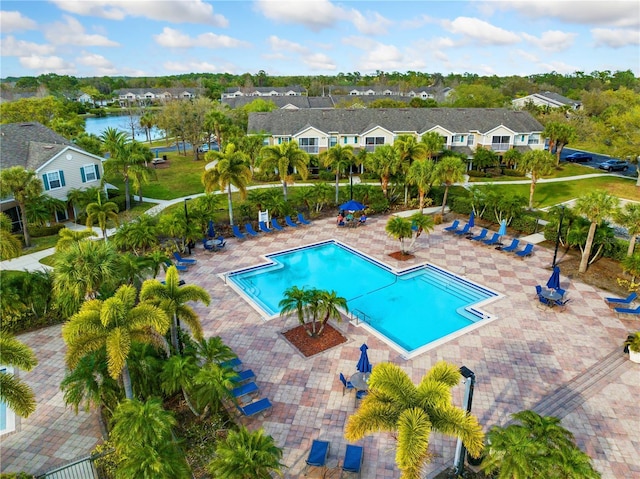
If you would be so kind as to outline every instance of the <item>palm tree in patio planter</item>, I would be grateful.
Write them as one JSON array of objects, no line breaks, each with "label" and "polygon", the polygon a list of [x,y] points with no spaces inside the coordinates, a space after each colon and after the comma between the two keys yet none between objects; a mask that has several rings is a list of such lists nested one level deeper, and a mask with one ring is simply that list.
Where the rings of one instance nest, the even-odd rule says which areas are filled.
[{"label": "palm tree in patio planter", "polygon": [[348,420],[345,431],[345,438],[350,441],[357,441],[368,435],[378,432],[388,432],[393,434],[397,441],[396,448],[396,463],[400,469],[402,479],[417,479],[422,477],[423,469],[430,459],[429,444],[431,432],[438,432],[459,438],[472,456],[478,457],[483,449],[484,435],[478,419],[452,404],[452,388],[460,383],[462,377],[457,366],[440,361],[423,377],[419,385],[414,385],[407,373],[398,366],[390,363],[380,363],[373,368],[369,382],[369,393],[362,401],[359,408]]},{"label": "palm tree in patio planter", "polygon": [[[434,225],[434,221],[432,217],[418,212],[413,214],[409,218],[405,218],[397,216],[392,216],[385,227],[386,232],[391,236],[399,240],[401,247],[401,253],[404,255],[410,255],[416,240],[424,231],[429,232],[433,230]],[[406,243],[406,239],[413,238],[407,247]]]},{"label": "palm tree in patio planter", "polygon": [[335,291],[327,291],[314,288],[307,289],[294,286],[289,288],[284,292],[284,296],[279,305],[281,312],[281,317],[295,311],[297,315],[299,323],[303,326],[310,337],[317,337],[321,335],[327,323],[331,319],[335,319],[339,322],[341,319],[341,314],[340,309],[348,313],[348,307],[346,298],[338,296]]}]

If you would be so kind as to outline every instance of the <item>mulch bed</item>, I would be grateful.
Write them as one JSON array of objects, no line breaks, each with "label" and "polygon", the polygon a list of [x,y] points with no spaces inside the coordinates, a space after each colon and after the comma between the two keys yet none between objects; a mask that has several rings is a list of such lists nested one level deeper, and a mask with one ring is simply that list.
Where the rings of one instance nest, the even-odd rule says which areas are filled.
[{"label": "mulch bed", "polygon": [[306,357],[310,357],[314,355],[332,348],[347,341],[346,337],[328,323],[324,329],[321,337],[310,337],[307,332],[304,326],[300,325],[282,333],[284,337]]},{"label": "mulch bed", "polygon": [[397,251],[389,254],[388,256],[400,261],[406,261],[415,257],[415,255],[404,253],[401,251]]}]

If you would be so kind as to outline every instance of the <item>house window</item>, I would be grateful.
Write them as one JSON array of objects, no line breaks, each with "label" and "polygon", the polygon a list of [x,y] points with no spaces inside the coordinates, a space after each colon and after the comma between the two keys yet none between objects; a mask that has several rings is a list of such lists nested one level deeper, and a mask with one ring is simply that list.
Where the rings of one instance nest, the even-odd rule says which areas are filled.
[{"label": "house window", "polygon": [[68,212],[65,208],[64,210],[60,211],[56,211],[55,216],[56,214],[56,220],[58,223],[62,223],[68,220],[69,219]]},{"label": "house window", "polygon": [[95,164],[91,164],[89,165],[85,165],[80,169],[82,181],[84,183],[88,182],[92,182],[100,179],[99,166]]},{"label": "house window", "polygon": [[282,137],[278,138],[278,144],[289,143],[290,141],[290,137]]},{"label": "house window", "polygon": [[454,143],[464,143],[464,136],[462,135],[454,135],[452,141]]},{"label": "house window", "polygon": [[64,175],[62,171],[60,171],[45,173],[43,176],[43,183],[46,192],[53,189],[57,189],[65,186]]},{"label": "house window", "polygon": [[540,143],[540,138],[538,134],[531,134],[530,136],[529,134],[528,143],[530,145],[534,144],[536,145]]},{"label": "house window", "polygon": [[474,135],[469,135],[467,138],[467,145],[470,146],[474,145]]},{"label": "house window", "polygon": [[509,149],[510,137],[508,136],[493,136],[492,139],[492,149],[495,151],[505,151]]},{"label": "house window", "polygon": [[347,144],[348,140],[349,139],[345,136],[344,138],[343,136],[343,144]]},{"label": "house window", "polygon": [[338,137],[332,136],[329,139],[329,147],[331,147],[336,146],[338,141],[337,138]]},{"label": "house window", "polygon": [[365,145],[366,151],[373,152],[379,146],[384,145],[385,141],[384,137],[365,137]]},{"label": "house window", "polygon": [[309,154],[318,154],[318,145],[319,143],[318,138],[299,138],[299,145],[301,149]]}]

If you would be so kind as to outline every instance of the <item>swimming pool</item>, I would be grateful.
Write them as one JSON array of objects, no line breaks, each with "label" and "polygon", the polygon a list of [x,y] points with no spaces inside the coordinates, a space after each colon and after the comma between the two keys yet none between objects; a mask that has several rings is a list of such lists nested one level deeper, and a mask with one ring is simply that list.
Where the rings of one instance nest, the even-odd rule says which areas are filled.
[{"label": "swimming pool", "polygon": [[351,318],[390,344],[405,357],[412,357],[496,318],[479,309],[483,304],[499,298],[500,294],[431,264],[423,264],[400,272],[336,240],[331,240],[307,246],[266,255],[268,263],[226,273],[222,276],[267,319],[279,316],[279,304],[285,290],[292,286],[333,290],[347,299]]}]

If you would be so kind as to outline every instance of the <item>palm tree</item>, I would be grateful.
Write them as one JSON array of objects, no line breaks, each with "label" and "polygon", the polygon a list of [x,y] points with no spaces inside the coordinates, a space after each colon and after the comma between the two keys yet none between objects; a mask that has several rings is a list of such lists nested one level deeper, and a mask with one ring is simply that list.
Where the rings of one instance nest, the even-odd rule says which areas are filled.
[{"label": "palm tree", "polygon": [[239,431],[231,430],[225,439],[218,442],[216,448],[215,456],[208,466],[209,472],[216,477],[223,477],[227,479],[271,479],[273,472],[281,476],[284,465],[280,463],[283,453],[282,449],[277,447],[273,438],[265,433],[263,429],[252,432],[241,425]]},{"label": "palm tree", "polygon": [[220,364],[237,357],[237,356],[229,346],[225,344],[220,336],[216,336],[206,339],[202,339],[197,342],[195,346],[195,352],[198,358],[205,364]]},{"label": "palm tree", "polygon": [[605,219],[611,216],[615,211],[619,203],[619,199],[610,195],[605,191],[597,190],[579,197],[576,201],[575,208],[577,213],[585,216],[591,222],[585,246],[583,251],[579,268],[580,273],[586,273],[597,226]]},{"label": "palm tree", "polygon": [[187,405],[194,415],[200,415],[190,399],[191,389],[193,386],[193,380],[200,368],[196,361],[195,356],[191,355],[177,356],[173,355],[164,363],[161,375],[161,386],[164,393],[171,395],[181,391]]},{"label": "palm tree", "polygon": [[554,157],[548,151],[540,150],[531,150],[524,154],[519,161],[518,170],[524,173],[530,173],[531,179],[529,201],[529,210],[533,210],[533,200],[537,181],[538,181],[540,177],[547,175],[551,172],[554,166]]},{"label": "palm tree", "polygon": [[353,149],[350,145],[342,145],[336,144],[336,145],[321,153],[320,153],[319,157],[324,167],[329,167],[334,171],[336,180],[335,187],[335,203],[339,204],[339,182],[340,176],[347,168],[351,168],[355,161]]},{"label": "palm tree", "polygon": [[425,133],[421,138],[421,141],[425,146],[427,158],[430,160],[439,153],[443,151],[443,146],[444,140],[443,136],[438,133],[434,131]]},{"label": "palm tree", "polygon": [[67,228],[63,228],[58,232],[59,238],[56,244],[56,251],[62,251],[68,249],[71,245],[76,244],[83,240],[88,239],[86,238],[97,236],[97,235],[93,230],[88,228],[84,230],[74,230]]},{"label": "palm tree", "polygon": [[121,250],[128,251],[132,251],[137,255],[143,254],[159,245],[157,222],[157,218],[144,214],[139,216],[133,221],[121,225],[116,231],[112,237],[112,241],[115,246]]},{"label": "palm tree", "polygon": [[377,432],[393,432],[397,439],[396,462],[402,473],[401,479],[416,479],[421,477],[421,471],[431,456],[428,449],[430,436],[433,431],[460,438],[471,455],[478,457],[483,449],[484,434],[476,418],[452,404],[452,388],[460,383],[461,375],[457,366],[440,361],[425,375],[419,385],[414,385],[407,373],[398,366],[390,363],[380,363],[373,368],[369,382],[369,393],[363,400],[358,410],[349,417],[345,431],[345,438],[350,441],[357,441],[370,434]]},{"label": "palm tree", "polygon": [[217,151],[210,151],[207,155],[208,160],[217,160],[215,166],[204,173],[202,178],[202,182],[207,193],[211,192],[217,187],[222,191],[227,190],[230,225],[234,225],[232,202],[232,186],[236,187],[239,191],[243,199],[246,197],[246,188],[252,179],[251,171],[247,166],[247,157],[243,152],[237,151],[234,143],[229,143],[223,152]]},{"label": "palm tree", "polygon": [[179,275],[175,266],[171,266],[166,270],[165,285],[154,279],[146,280],[143,284],[140,293],[140,301],[147,301],[161,308],[171,319],[171,342],[174,349],[179,352],[179,344],[178,340],[179,332],[179,321],[187,323],[197,341],[203,339],[201,323],[197,314],[187,303],[191,301],[199,301],[209,306],[211,296],[202,288],[195,285],[179,285]]},{"label": "palm tree", "polygon": [[0,174],[0,198],[13,197],[20,211],[24,240],[26,247],[31,247],[31,241],[28,229],[27,207],[27,203],[36,198],[42,193],[43,187],[42,181],[36,177],[36,172],[29,170],[25,170],[23,167],[17,166],[7,168],[3,168]]},{"label": "palm tree", "polygon": [[[394,141],[393,146],[395,150],[399,153],[401,168],[406,175],[414,161],[423,160],[427,158],[427,150],[425,144],[417,141],[415,137],[411,135],[401,135]],[[405,207],[408,202],[408,181],[405,180]]]},{"label": "palm tree", "polygon": [[111,432],[111,439],[119,460],[116,479],[187,479],[192,477],[190,469],[184,457],[173,438],[172,430],[176,424],[176,420],[172,413],[163,409],[161,400],[157,399],[141,402],[134,399],[122,402],[117,408],[113,417],[114,426]]},{"label": "palm tree", "polygon": [[453,156],[445,156],[436,164],[434,173],[435,181],[445,185],[445,190],[444,194],[441,214],[444,214],[449,188],[455,183],[460,182],[464,179],[465,169],[465,165],[460,158]]},{"label": "palm tree", "polygon": [[[36,407],[35,395],[30,387],[13,373],[9,373],[4,370],[0,372],[0,401],[6,403],[9,408],[18,415],[26,418],[35,411]],[[30,348],[4,331],[0,330],[0,364],[11,367],[19,368],[30,372],[38,363],[36,356]]]},{"label": "palm tree", "polygon": [[107,128],[101,137],[104,143],[104,148],[110,153],[110,157],[104,162],[105,176],[121,177],[125,186],[125,210],[129,210],[131,206],[130,189],[131,168],[143,166],[153,157],[150,151],[146,146],[140,144],[134,140],[128,142],[127,135],[112,128]]},{"label": "palm tree", "polygon": [[405,246],[405,240],[411,237],[413,233],[411,227],[411,223],[408,219],[398,216],[392,216],[388,221],[385,227],[385,230],[389,236],[393,237],[399,240],[402,253],[409,254],[409,250]]},{"label": "palm tree", "polygon": [[193,397],[197,405],[197,409],[202,412],[200,417],[205,417],[210,410],[219,411],[222,406],[223,399],[234,399],[231,393],[232,389],[237,386],[237,373],[230,368],[221,366],[215,363],[205,363],[199,370],[193,379]]},{"label": "palm tree", "polygon": [[340,307],[347,315],[349,311],[346,298],[338,296],[335,291],[327,291],[319,290],[317,292],[319,296],[319,302],[318,306],[319,316],[323,316],[320,321],[321,325],[317,335],[321,336],[324,329],[327,323],[330,319],[334,319],[339,323],[341,320],[341,314]]},{"label": "palm tree", "polygon": [[88,204],[86,208],[87,216],[86,224],[87,228],[92,228],[94,223],[97,222],[105,242],[107,241],[107,225],[109,220],[113,221],[117,226],[119,223],[118,214],[118,206],[113,202],[108,201],[103,203],[102,194],[97,194],[97,202]]},{"label": "palm tree", "polygon": [[288,172],[290,168],[295,170],[306,180],[308,173],[309,156],[305,151],[300,149],[296,140],[278,145],[264,146],[261,151],[260,169],[263,170],[273,169],[277,170],[283,189],[284,199],[287,200],[287,183],[289,179]]},{"label": "palm tree", "polygon": [[407,175],[407,183],[414,185],[418,188],[420,213],[422,213],[425,205],[425,196],[429,191],[433,182],[434,163],[430,160],[422,160],[418,161],[415,161],[409,168]]},{"label": "palm tree", "polygon": [[153,113],[149,111],[146,111],[140,116],[139,121],[140,125],[145,131],[147,140],[151,145],[151,130],[155,124],[155,119]]},{"label": "palm tree", "polygon": [[12,234],[12,220],[4,213],[0,213],[0,260],[6,260],[20,256],[22,251],[22,242],[16,235]]},{"label": "palm tree", "polygon": [[640,204],[636,203],[627,203],[624,207],[618,210],[614,216],[618,223],[627,228],[627,231],[630,237],[629,246],[627,252],[627,256],[629,257],[633,255],[638,236],[640,235]]},{"label": "palm tree", "polygon": [[310,298],[309,297],[309,291],[304,288],[299,288],[296,286],[292,286],[285,290],[283,299],[280,301],[278,306],[281,310],[280,315],[285,316],[295,311],[297,315],[299,323],[304,326],[305,322],[305,311]]},{"label": "palm tree", "polygon": [[112,297],[105,300],[90,300],[85,302],[78,313],[72,316],[62,329],[62,337],[67,345],[66,362],[72,370],[87,353],[106,347],[109,375],[115,379],[121,377],[124,385],[125,395],[128,399],[133,399],[133,394],[127,361],[132,341],[145,342],[164,347],[162,335],[169,329],[170,319],[162,309],[145,302],[136,303],[136,291],[133,286],[125,285],[119,288]]},{"label": "palm tree", "polygon": [[390,145],[383,145],[375,149],[373,154],[369,155],[367,159],[367,167],[380,177],[382,190],[386,198],[388,198],[388,186],[391,176],[395,174],[399,169],[401,164],[400,158],[398,152]]}]

